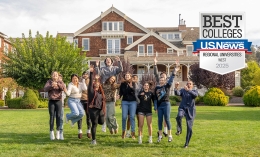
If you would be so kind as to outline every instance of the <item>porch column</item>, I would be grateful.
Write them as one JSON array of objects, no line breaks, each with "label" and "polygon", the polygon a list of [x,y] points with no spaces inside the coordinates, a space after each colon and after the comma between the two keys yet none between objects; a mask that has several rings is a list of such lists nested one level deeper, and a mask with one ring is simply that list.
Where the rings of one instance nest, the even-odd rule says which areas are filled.
[{"label": "porch column", "polygon": [[189,81],[189,74],[190,68],[190,64],[188,62],[187,69],[187,77]]},{"label": "porch column", "polygon": [[148,69],[148,73],[150,73],[150,67],[154,64],[147,63],[149,64],[144,64],[147,68]]}]

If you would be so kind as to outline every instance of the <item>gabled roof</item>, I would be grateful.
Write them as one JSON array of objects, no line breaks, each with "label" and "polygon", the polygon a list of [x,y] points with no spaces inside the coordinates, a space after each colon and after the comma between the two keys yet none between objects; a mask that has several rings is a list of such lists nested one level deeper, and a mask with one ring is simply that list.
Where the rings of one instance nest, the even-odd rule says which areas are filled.
[{"label": "gabled roof", "polygon": [[129,50],[140,43],[141,42],[148,38],[148,37],[153,36],[155,37],[167,45],[175,50],[179,50],[179,48],[172,44],[170,42],[163,38],[159,35],[152,31],[151,31],[139,39],[137,40],[133,43],[125,48],[125,50]]},{"label": "gabled roof", "polygon": [[149,30],[136,22],[130,18],[128,17],[123,13],[114,7],[113,6],[104,12],[98,17],[80,29],[74,33],[74,36],[77,36],[84,31],[99,21],[104,17],[110,13],[110,12],[114,12],[121,16],[122,17],[126,20],[128,21],[139,28],[140,29],[147,33],[149,33]]}]

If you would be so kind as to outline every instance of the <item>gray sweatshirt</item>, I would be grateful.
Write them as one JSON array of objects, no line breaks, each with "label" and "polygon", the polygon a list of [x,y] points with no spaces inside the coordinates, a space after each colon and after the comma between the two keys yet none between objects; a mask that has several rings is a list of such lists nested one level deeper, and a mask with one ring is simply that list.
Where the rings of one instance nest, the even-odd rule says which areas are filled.
[{"label": "gray sweatshirt", "polygon": [[95,68],[97,73],[101,78],[101,83],[103,84],[109,77],[118,75],[119,73],[123,71],[122,62],[120,61],[118,61],[119,65],[118,63],[119,66],[111,66],[113,65],[109,66],[103,67],[99,69],[98,67]]}]

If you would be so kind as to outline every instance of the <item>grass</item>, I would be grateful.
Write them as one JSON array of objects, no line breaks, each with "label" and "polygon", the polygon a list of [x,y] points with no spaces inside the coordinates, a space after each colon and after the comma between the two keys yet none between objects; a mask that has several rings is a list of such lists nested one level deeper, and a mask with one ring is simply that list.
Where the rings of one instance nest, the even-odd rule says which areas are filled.
[{"label": "grass", "polygon": [[[131,156],[186,156],[259,156],[260,152],[260,133],[259,135],[260,108],[242,107],[219,107],[197,106],[197,115],[194,122],[193,133],[189,148],[185,149],[181,147],[184,145],[186,133],[186,126],[185,119],[183,119],[183,134],[180,136],[174,136],[173,142],[169,143],[165,137],[161,143],[157,143],[156,130],[157,132],[157,117],[155,113],[153,116],[153,144],[148,144],[147,126],[144,127],[144,133],[143,144],[139,145],[137,140],[129,139],[121,140],[121,126],[118,135],[110,135],[108,129],[106,133],[102,132],[100,124],[97,129],[97,140],[98,144],[95,146],[90,145],[90,141],[84,133],[82,140],[77,139],[77,126],[71,128],[69,124],[64,124],[64,131],[65,141],[60,141],[56,140],[52,142],[49,138],[49,124],[48,126],[49,117],[47,109],[27,110],[0,110],[0,156],[6,157],[7,156],[55,156],[59,157],[64,156],[96,156],[101,157],[122,156],[126,157]],[[171,120],[173,133],[175,133],[176,127],[175,119],[177,112],[177,106],[173,106],[171,114]],[[121,125],[121,110],[117,107],[116,114],[120,127]],[[84,118],[83,125],[83,131],[86,132],[86,124]],[[65,113],[69,113],[69,109],[65,109]]]}]

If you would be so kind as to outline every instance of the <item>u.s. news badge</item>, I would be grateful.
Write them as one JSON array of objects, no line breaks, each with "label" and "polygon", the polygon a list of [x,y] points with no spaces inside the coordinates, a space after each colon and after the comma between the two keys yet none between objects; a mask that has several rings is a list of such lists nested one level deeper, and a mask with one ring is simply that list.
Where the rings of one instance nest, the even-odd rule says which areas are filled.
[{"label": "u.s. news badge", "polygon": [[251,54],[251,46],[252,42],[248,42],[248,41],[245,37],[245,13],[241,12],[237,13],[200,13],[200,39],[193,43],[194,47],[193,53],[198,53],[200,58],[200,68],[214,72],[222,75],[244,68],[245,66],[245,53]]}]

